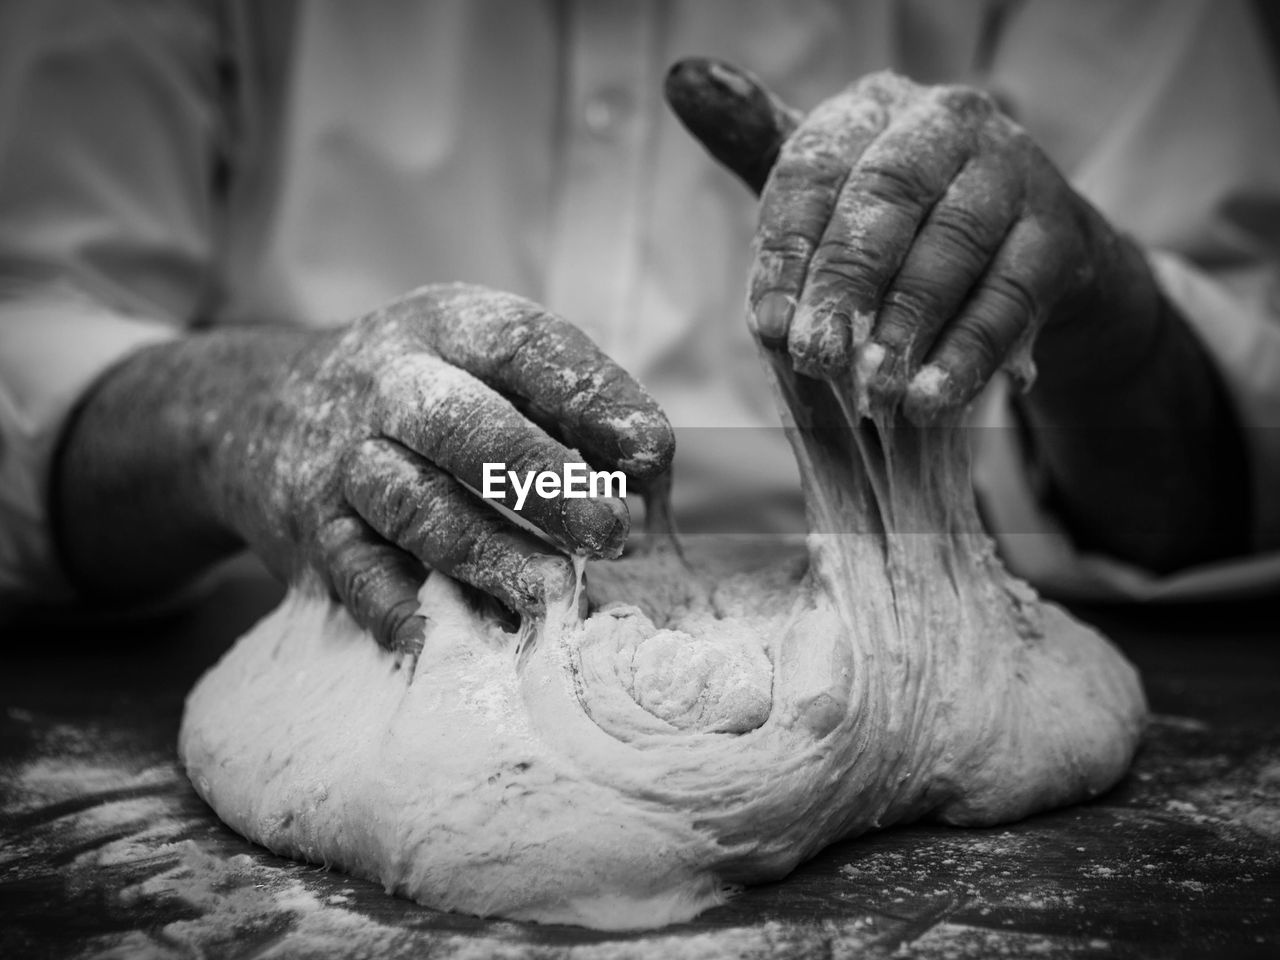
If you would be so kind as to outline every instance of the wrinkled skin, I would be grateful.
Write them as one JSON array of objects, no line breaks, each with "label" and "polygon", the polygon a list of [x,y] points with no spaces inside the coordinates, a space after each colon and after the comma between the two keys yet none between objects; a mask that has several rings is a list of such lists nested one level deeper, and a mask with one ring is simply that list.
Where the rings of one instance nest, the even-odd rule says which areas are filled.
[{"label": "wrinkled skin", "polygon": [[[218,454],[224,467],[242,461],[256,480],[266,479],[267,497],[248,500],[228,519],[279,569],[304,560],[361,621],[397,643],[408,643],[421,627],[414,617],[422,563],[467,581],[521,613],[537,613],[548,598],[564,595],[573,588],[572,567],[557,549],[605,557],[620,554],[629,526],[626,504],[616,499],[544,499],[531,494],[522,515],[551,538],[554,547],[511,523],[461,485],[482,489],[482,463],[503,460],[511,470],[556,471],[581,458],[537,425],[565,431],[592,461],[647,477],[668,465],[673,441],[666,420],[648,395],[575,329],[519,297],[457,285],[422,289],[338,333],[324,336],[303,351],[268,409],[227,437]],[[641,430],[621,427],[635,413],[642,415]],[[508,484],[505,505],[515,509],[515,495]]]},{"label": "wrinkled skin", "polygon": [[[203,510],[187,530],[175,527],[173,552],[232,535],[255,550],[280,577],[326,588],[386,647],[413,648],[422,633],[415,597],[426,568],[439,569],[492,595],[518,614],[533,615],[574,587],[568,552],[604,558],[620,553],[630,525],[625,503],[616,499],[544,499],[531,492],[520,515],[545,535],[545,540],[516,526],[463,485],[479,490],[485,461],[504,461],[510,470],[561,472],[566,461],[622,470],[640,484],[665,472],[675,444],[666,417],[642,388],[576,329],[521,298],[472,286],[446,285],[422,289],[342,329],[310,332],[220,332],[146,350],[108,378],[78,420],[62,466],[64,477],[99,473],[99,485],[63,485],[74,514],[84,489],[130,488],[129,458],[94,446],[120,420],[146,421],[158,412],[179,484],[167,475],[156,496],[173,498],[172,521]],[[65,534],[83,557],[94,551],[100,526],[67,524]],[[113,589],[112,571],[124,569],[116,542],[94,572]],[[149,500],[131,488],[128,496],[108,497],[110,510]],[[123,515],[120,526],[138,527],[135,517]],[[515,496],[508,484],[505,505],[515,508]]]},{"label": "wrinkled skin", "polygon": [[854,345],[865,345],[860,359],[873,394],[904,399],[908,415],[919,422],[933,419],[940,409],[964,405],[1041,325],[1058,325],[1098,313],[1112,291],[1126,291],[1125,308],[1150,314],[1159,295],[1141,257],[1125,255],[1121,238],[1068,183],[1029,136],[980,91],[961,87],[924,87],[888,72],[864,78],[805,117],[785,144],[763,196],[750,289],[750,314],[756,334],[765,342],[786,346],[798,371],[816,376],[838,373],[855,361]]},{"label": "wrinkled skin", "polygon": [[826,380],[854,372],[867,395],[924,426],[968,405],[1002,367],[1025,392],[1013,405],[1029,429],[1057,511],[1079,544],[1159,573],[1248,550],[1248,483],[1244,439],[1221,377],[1187,322],[1160,291],[1142,251],[1074,190],[1032,138],[979,89],[920,85],[886,71],[866,76],[802,117],[744,72],[727,64],[695,59],[677,63],[667,76],[666,95],[681,120],[709,151],[762,197],[749,294],[748,322],[761,344],[804,376]]}]

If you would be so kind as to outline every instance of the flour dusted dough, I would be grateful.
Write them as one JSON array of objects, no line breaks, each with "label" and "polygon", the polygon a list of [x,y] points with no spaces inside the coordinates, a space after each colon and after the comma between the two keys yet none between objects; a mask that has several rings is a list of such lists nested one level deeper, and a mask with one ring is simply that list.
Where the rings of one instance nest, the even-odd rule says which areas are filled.
[{"label": "flour dusted dough", "polygon": [[777,879],[828,843],[882,826],[925,818],[966,825],[998,823],[1095,795],[1122,776],[1136,747],[1146,709],[1135,672],[1105,640],[1005,572],[977,523],[961,430],[918,431],[886,411],[856,407],[857,384],[807,381],[778,364],[774,376],[803,476],[811,530],[804,553],[735,572],[733,544],[686,564],[671,545],[587,571],[592,613],[583,624],[568,605],[532,628],[513,634],[474,608],[458,584],[433,573],[420,593],[428,630],[418,658],[385,653],[331,602],[295,590],[200,681],[188,700],[179,746],[192,782],[226,824],[278,853],[347,870],[430,906],[487,915],[613,928],[654,926],[687,918],[723,900],[733,885]]}]

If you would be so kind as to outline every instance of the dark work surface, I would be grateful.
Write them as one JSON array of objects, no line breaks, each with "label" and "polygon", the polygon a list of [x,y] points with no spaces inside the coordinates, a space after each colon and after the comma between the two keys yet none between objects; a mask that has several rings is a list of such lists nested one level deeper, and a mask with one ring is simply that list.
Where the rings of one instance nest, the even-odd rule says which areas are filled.
[{"label": "dark work surface", "polygon": [[8,616],[0,628],[0,956],[436,957],[969,956],[1273,957],[1280,949],[1280,602],[1156,609],[1082,608],[1078,612],[1107,631],[1142,670],[1155,719],[1135,768],[1118,789],[1091,803],[988,831],[909,826],[835,845],[780,883],[752,889],[695,921],[646,934],[608,934],[567,927],[543,927],[439,913],[386,895],[377,886],[272,856],[225,829],[194,794],[175,762],[174,747],[183,697],[198,675],[278,598],[278,589],[242,566],[192,610],[143,622],[40,622]]}]

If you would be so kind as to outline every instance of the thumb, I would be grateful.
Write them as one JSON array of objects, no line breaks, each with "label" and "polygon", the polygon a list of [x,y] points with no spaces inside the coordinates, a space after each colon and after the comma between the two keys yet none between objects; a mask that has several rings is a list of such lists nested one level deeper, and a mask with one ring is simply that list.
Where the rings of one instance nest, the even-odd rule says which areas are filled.
[{"label": "thumb", "polygon": [[751,75],[724,62],[703,58],[680,60],[669,69],[665,82],[665,94],[669,104],[682,123],[713,157],[741,179],[757,195],[761,192],[778,155],[781,145],[799,124],[800,114],[788,107]]}]

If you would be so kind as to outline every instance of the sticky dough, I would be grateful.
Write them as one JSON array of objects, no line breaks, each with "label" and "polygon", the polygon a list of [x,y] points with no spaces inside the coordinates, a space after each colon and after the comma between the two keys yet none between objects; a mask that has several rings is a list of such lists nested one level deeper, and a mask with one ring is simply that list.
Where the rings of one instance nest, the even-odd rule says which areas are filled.
[{"label": "sticky dough", "polygon": [[985,826],[1094,796],[1123,776],[1138,742],[1146,708],[1136,673],[1106,641],[1004,571],[977,522],[962,430],[916,430],[888,411],[859,406],[856,382],[805,380],[778,363],[773,377],[803,476],[810,530],[802,551],[745,569],[733,543],[681,557],[672,543],[588,570],[589,618],[567,604],[514,634],[477,610],[457,583],[433,573],[420,591],[427,630],[420,656],[386,653],[329,600],[296,588],[200,681],[188,699],[179,747],[193,785],[228,825],[277,853],[348,871],[434,908],[605,928],[649,927],[686,919],[723,900],[735,885],[778,879],[828,843],[881,827],[921,819]]}]

